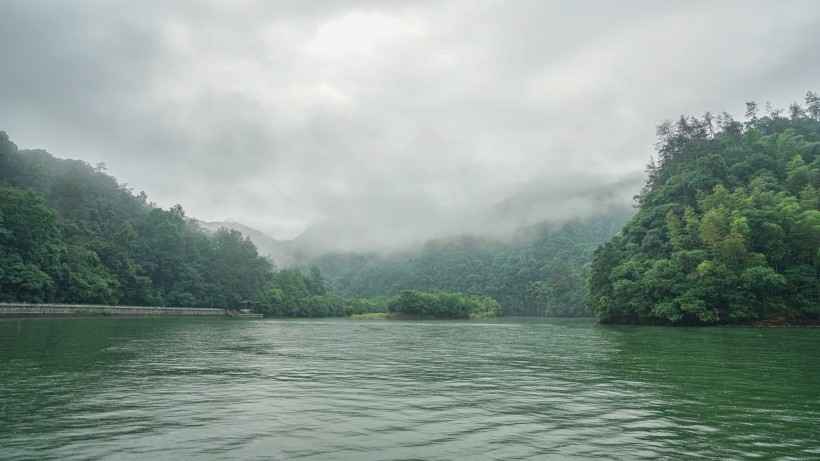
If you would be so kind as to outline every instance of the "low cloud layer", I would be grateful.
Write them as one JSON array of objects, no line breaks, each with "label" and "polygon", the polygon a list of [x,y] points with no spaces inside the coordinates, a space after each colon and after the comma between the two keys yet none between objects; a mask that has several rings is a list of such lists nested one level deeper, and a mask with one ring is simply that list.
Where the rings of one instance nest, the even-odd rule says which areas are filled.
[{"label": "low cloud layer", "polygon": [[[464,216],[502,204],[511,197],[556,197],[549,185],[562,184],[579,194],[559,200],[584,210],[594,203],[576,186],[592,178],[606,185],[640,172],[652,152],[655,125],[666,118],[726,110],[741,117],[744,102],[753,99],[784,107],[818,86],[820,71],[816,48],[820,40],[820,3],[814,1],[634,2],[516,1],[280,1],[198,2],[176,1],[95,1],[77,2],[8,0],[0,4],[0,125],[21,148],[44,148],[58,156],[106,163],[110,173],[165,208],[179,202],[191,216],[210,221],[238,221],[287,239],[318,223],[342,223],[346,228],[403,229],[409,233],[452,232],[478,224]],[[560,206],[524,209],[510,221],[549,215]],[[626,202],[636,190],[623,190]]]}]

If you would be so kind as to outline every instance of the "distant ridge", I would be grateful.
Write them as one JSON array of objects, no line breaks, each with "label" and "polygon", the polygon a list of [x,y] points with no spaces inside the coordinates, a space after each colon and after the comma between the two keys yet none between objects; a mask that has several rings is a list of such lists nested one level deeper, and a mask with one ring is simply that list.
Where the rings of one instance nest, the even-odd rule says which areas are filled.
[{"label": "distant ridge", "polygon": [[226,221],[216,222],[208,222],[199,220],[198,223],[201,227],[209,231],[213,232],[223,227],[231,230],[235,230],[250,238],[261,255],[269,256],[277,266],[283,267],[289,263],[291,259],[289,255],[291,246],[290,241],[279,240],[261,231],[237,222]]}]

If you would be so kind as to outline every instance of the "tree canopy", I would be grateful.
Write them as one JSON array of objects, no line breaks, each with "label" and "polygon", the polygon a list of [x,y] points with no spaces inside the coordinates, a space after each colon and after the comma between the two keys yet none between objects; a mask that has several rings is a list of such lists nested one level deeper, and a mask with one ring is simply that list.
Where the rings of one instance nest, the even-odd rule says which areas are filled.
[{"label": "tree canopy", "polygon": [[817,322],[820,311],[820,109],[817,94],[809,92],[804,107],[793,103],[786,118],[778,109],[760,117],[756,103],[747,103],[747,122],[738,122],[728,114],[682,117],[675,122],[665,122],[658,127],[658,162],[650,161],[646,186],[636,198],[641,208],[614,238],[597,249],[592,263],[586,300],[602,323],[692,324],[726,324],[768,319]]},{"label": "tree canopy", "polygon": [[389,312],[424,318],[456,319],[469,318],[479,318],[494,317],[498,315],[499,306],[497,301],[490,297],[469,297],[459,293],[448,293],[432,294],[411,290],[404,290],[398,295],[392,298],[387,305]]},{"label": "tree canopy", "polygon": [[239,232],[226,229],[208,232],[187,216],[179,204],[165,211],[148,202],[145,193],[133,194],[131,189],[105,173],[104,165],[93,166],[81,161],[58,159],[41,150],[19,150],[4,132],[0,132],[0,301],[144,305],[167,305],[229,308],[246,299],[263,300],[270,288],[275,276],[271,261],[259,255],[253,243]]}]

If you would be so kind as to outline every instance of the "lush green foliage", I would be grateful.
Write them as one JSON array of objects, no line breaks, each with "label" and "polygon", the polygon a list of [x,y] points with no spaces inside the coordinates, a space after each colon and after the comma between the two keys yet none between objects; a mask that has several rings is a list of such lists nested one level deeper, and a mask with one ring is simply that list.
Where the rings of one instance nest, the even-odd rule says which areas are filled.
[{"label": "lush green foliage", "polygon": [[641,209],[616,237],[596,250],[589,281],[591,290],[586,300],[603,323],[720,324],[775,318],[816,322],[820,313],[820,117],[820,100],[815,93],[808,93],[805,109],[795,104],[790,109],[788,118],[775,110],[759,119],[756,103],[748,103],[748,121],[743,125],[724,113],[715,119],[708,113],[700,119],[682,117],[678,122],[659,125],[658,164],[649,163],[647,187],[637,197]]},{"label": "lush green foliage", "polygon": [[432,294],[411,290],[405,290],[390,300],[387,306],[389,312],[424,318],[456,319],[463,318],[481,318],[494,317],[498,315],[499,305],[497,301],[490,297],[469,297],[459,293],[448,293]]},{"label": "lush green foliage", "polygon": [[345,296],[369,298],[379,296],[393,296],[408,289],[430,292],[452,292],[477,297],[489,296],[499,301],[501,315],[591,316],[583,303],[589,261],[595,248],[616,233],[632,214],[633,210],[618,210],[595,219],[569,222],[558,228],[543,224],[524,229],[511,242],[468,236],[431,240],[419,250],[383,256],[374,254],[344,253],[327,254],[309,263],[320,266],[326,275],[329,291]]},{"label": "lush green foliage", "polygon": [[104,173],[102,166],[94,168],[83,162],[57,159],[42,151],[19,151],[4,133],[0,133],[0,287],[0,301],[231,307],[239,300],[255,296],[263,290],[271,277],[271,265],[266,259],[259,257],[253,244],[237,232],[222,229],[212,234],[205,233],[186,217],[180,206],[165,211],[145,202],[145,195],[134,196],[126,187]]},{"label": "lush green foliage", "polygon": [[259,256],[254,245],[239,232],[222,228],[212,232],[205,231],[178,206],[165,211],[147,202],[145,194],[133,195],[129,189],[104,172],[104,166],[92,167],[84,162],[58,159],[45,152],[18,150],[5,133],[0,131],[0,302],[44,302],[141,305],[163,305],[235,308],[241,300],[252,300],[255,309],[273,315],[319,316],[384,310],[386,301],[353,301],[326,294],[321,270],[314,268],[307,276],[296,268],[273,272],[270,260]]},{"label": "lush green foliage", "polygon": [[259,299],[257,310],[267,315],[277,316],[304,317],[348,316],[354,314],[360,314],[386,311],[387,299],[377,299],[369,300],[344,298],[335,294],[327,293],[324,278],[321,271],[317,266],[312,266],[308,275],[304,273],[298,268],[288,268],[279,270],[275,273],[267,290]]}]

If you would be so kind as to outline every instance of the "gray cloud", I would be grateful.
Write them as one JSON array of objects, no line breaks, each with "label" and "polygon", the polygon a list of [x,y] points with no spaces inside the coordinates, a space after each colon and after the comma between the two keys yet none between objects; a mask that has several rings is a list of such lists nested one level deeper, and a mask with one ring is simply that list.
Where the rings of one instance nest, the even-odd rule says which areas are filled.
[{"label": "gray cloud", "polygon": [[[820,83],[816,44],[820,42],[820,4],[812,0],[695,2],[447,1],[281,1],[277,2],[99,1],[77,2],[5,0],[0,7],[0,126],[23,148],[44,148],[56,155],[106,163],[111,173],[165,208],[179,202],[193,216],[207,220],[235,220],[290,238],[316,222],[343,223],[347,229],[372,229],[376,236],[423,235],[481,226],[478,215],[511,197],[534,197],[545,206],[516,208],[527,221],[558,214],[556,183],[578,192],[559,200],[583,211],[594,205],[590,193],[569,185],[613,182],[643,168],[654,144],[654,125],[666,118],[726,109],[740,116],[744,101],[755,99],[783,107]],[[636,192],[626,187],[615,187],[624,203]]]}]

